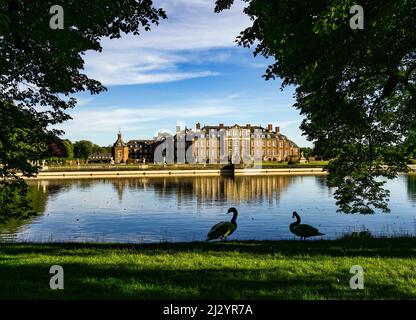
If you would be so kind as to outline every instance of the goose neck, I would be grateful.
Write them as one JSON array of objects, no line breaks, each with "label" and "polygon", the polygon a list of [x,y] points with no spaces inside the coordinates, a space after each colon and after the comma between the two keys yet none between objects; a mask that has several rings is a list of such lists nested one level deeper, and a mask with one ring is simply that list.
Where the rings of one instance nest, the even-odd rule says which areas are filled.
[{"label": "goose neck", "polygon": [[300,224],[301,222],[300,216],[299,215],[295,213],[294,215],[296,219],[296,221],[290,224],[290,228],[292,228]]},{"label": "goose neck", "polygon": [[231,220],[231,223],[236,224],[237,215],[238,215],[237,211],[236,210],[233,214],[233,216]]}]

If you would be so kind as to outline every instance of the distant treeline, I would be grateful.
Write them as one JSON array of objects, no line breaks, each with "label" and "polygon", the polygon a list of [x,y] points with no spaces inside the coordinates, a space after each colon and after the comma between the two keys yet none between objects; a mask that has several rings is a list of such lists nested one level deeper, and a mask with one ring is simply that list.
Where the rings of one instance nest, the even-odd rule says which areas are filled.
[{"label": "distant treeline", "polygon": [[68,139],[63,140],[58,137],[53,137],[48,147],[48,152],[47,154],[48,158],[60,158],[63,160],[82,159],[87,160],[91,154],[96,153],[112,153],[112,147],[110,146],[105,147],[97,145],[90,141],[86,140],[82,140],[73,142]]}]

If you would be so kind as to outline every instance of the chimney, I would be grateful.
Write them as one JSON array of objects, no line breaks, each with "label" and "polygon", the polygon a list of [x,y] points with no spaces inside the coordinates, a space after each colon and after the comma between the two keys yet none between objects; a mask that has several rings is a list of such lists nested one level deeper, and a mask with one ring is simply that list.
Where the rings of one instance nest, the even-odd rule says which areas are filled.
[{"label": "chimney", "polygon": [[197,124],[196,122],[196,130],[200,130],[201,126],[202,125],[198,122]]},{"label": "chimney", "polygon": [[176,133],[180,132],[181,130],[181,126],[176,126]]},{"label": "chimney", "polygon": [[268,124],[268,131],[271,132],[273,128],[273,125],[272,124]]},{"label": "chimney", "polygon": [[223,128],[224,126],[223,122],[222,124],[221,122],[219,125],[220,128]]},{"label": "chimney", "polygon": [[246,124],[246,127],[249,128],[251,127],[251,124]]},{"label": "chimney", "polygon": [[276,133],[280,133],[280,127],[275,127],[275,131]]}]

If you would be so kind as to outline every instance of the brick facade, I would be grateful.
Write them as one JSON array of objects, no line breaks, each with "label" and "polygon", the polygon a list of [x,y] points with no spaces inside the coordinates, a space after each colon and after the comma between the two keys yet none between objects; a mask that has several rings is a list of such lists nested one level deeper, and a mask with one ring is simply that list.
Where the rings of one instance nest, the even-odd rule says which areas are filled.
[{"label": "brick facade", "polygon": [[[270,124],[265,128],[248,124],[244,126],[237,125],[229,126],[225,126],[221,124],[217,126],[205,126],[201,128],[200,124],[196,124],[195,133],[195,137],[193,141],[193,150],[195,159],[199,162],[203,162],[208,161],[213,163],[218,162],[224,158],[233,163],[242,163],[245,157],[247,160],[260,159],[263,161],[286,161],[291,157],[300,157],[300,148],[292,141],[284,135],[280,133],[280,127],[273,128]],[[221,135],[225,144],[223,147],[224,153],[220,154]]]},{"label": "brick facade", "polygon": [[114,163],[117,164],[125,163],[128,161],[129,157],[129,149],[127,145],[123,142],[121,132],[118,132],[118,137],[116,141],[113,146],[113,155]]}]

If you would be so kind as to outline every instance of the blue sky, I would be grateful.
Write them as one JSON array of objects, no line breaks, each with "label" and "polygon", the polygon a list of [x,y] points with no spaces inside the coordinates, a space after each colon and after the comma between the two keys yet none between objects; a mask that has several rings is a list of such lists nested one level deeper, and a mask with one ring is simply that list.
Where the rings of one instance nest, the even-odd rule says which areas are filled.
[{"label": "blue sky", "polygon": [[103,39],[103,53],[86,53],[86,74],[91,77],[100,81],[108,88],[107,92],[93,96],[85,94],[77,96],[79,103],[70,113],[73,119],[59,127],[66,132],[64,137],[73,140],[87,139],[101,145],[108,145],[114,142],[119,128],[121,128],[124,140],[152,138],[160,131],[173,131],[178,123],[193,128],[196,122],[203,124],[259,124],[265,126],[270,123],[281,127],[281,131],[301,146],[311,145],[302,135],[299,126],[302,119],[293,105],[293,87],[280,91],[281,80],[265,81],[262,76],[269,62],[262,57],[254,58],[250,49],[236,47],[235,38],[250,22],[242,12],[244,3],[239,3],[231,10],[218,14],[214,13],[214,0],[159,0],[154,3],[164,8],[169,18],[139,37],[127,36],[117,40]]}]

